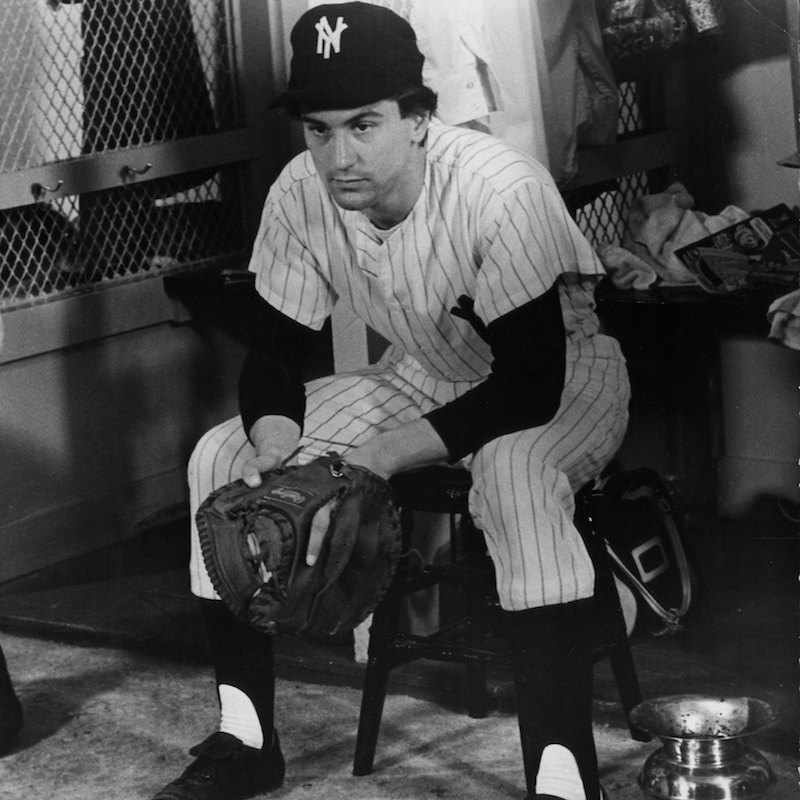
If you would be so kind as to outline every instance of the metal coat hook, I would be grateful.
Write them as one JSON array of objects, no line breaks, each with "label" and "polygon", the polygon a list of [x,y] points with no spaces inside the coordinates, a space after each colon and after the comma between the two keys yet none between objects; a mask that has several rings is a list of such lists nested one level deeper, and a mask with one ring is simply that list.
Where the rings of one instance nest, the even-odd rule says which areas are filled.
[{"label": "metal coat hook", "polygon": [[49,193],[56,193],[63,185],[63,180],[58,180],[55,186],[51,187],[45,185],[41,183],[36,182],[31,185],[31,191],[35,199],[39,200]]},{"label": "metal coat hook", "polygon": [[143,167],[137,168],[127,165],[123,166],[120,172],[120,176],[123,182],[127,182],[147,173],[153,166],[151,163],[146,163]]}]

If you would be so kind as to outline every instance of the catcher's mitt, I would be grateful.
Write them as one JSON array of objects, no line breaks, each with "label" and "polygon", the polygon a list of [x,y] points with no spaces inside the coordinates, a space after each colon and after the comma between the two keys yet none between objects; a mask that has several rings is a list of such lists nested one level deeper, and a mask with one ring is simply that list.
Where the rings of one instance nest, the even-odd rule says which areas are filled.
[{"label": "catcher's mitt", "polygon": [[[329,637],[341,635],[362,622],[376,606],[393,574],[400,550],[400,526],[388,483],[366,469],[348,464],[337,453],[330,453],[305,465],[278,468],[264,474],[262,485],[251,489],[241,479],[216,490],[200,505],[196,517],[205,566],[221,598],[237,617],[266,632],[287,632]],[[307,567],[305,559],[311,523],[316,512],[330,500],[334,501],[329,525],[316,564]]]}]

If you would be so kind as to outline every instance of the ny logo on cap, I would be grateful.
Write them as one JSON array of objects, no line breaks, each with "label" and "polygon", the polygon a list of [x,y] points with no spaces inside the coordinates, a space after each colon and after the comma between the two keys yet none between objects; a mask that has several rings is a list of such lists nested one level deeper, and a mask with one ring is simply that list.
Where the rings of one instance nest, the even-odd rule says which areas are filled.
[{"label": "ny logo on cap", "polygon": [[317,45],[317,54],[321,54],[324,59],[329,59],[331,54],[331,47],[337,55],[340,51],[341,43],[340,41],[342,32],[349,27],[344,21],[342,17],[338,17],[335,30],[331,28],[326,16],[323,16],[315,26],[318,32]]}]

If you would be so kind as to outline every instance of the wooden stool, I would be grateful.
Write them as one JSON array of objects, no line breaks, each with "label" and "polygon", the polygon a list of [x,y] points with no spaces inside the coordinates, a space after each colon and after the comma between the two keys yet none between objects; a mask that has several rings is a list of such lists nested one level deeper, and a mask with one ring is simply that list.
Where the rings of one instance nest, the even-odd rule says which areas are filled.
[{"label": "wooden stool", "polygon": [[[433,466],[398,474],[392,480],[395,501],[400,510],[405,554],[390,587],[373,615],[354,759],[353,775],[371,774],[391,669],[417,659],[462,663],[466,669],[467,714],[478,719],[488,715],[487,668],[509,667],[493,569],[480,531],[471,522],[468,511],[468,496],[471,485],[471,474],[462,467]],[[576,521],[595,565],[597,605],[601,612],[596,660],[608,657],[626,716],[642,699],[619,599],[603,540],[593,533],[591,514],[591,491],[586,488],[576,495]],[[399,630],[403,601],[408,595],[436,585],[458,591],[463,614],[428,635],[416,635]],[[449,517],[450,555],[445,565],[423,564],[411,549],[413,512],[436,512]],[[651,736],[629,724],[632,738],[646,742]]]}]

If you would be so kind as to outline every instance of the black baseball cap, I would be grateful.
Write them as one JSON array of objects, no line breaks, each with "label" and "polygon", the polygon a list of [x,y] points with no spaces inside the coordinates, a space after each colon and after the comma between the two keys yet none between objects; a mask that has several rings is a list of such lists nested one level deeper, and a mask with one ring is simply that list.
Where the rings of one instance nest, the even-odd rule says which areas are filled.
[{"label": "black baseball cap", "polygon": [[389,9],[363,2],[351,2],[319,5],[304,13],[293,28],[291,36],[292,55],[288,88],[270,107],[287,106],[311,111],[356,108],[396,96],[410,88],[423,86],[422,69],[424,58],[417,46],[416,36],[410,24]]}]

